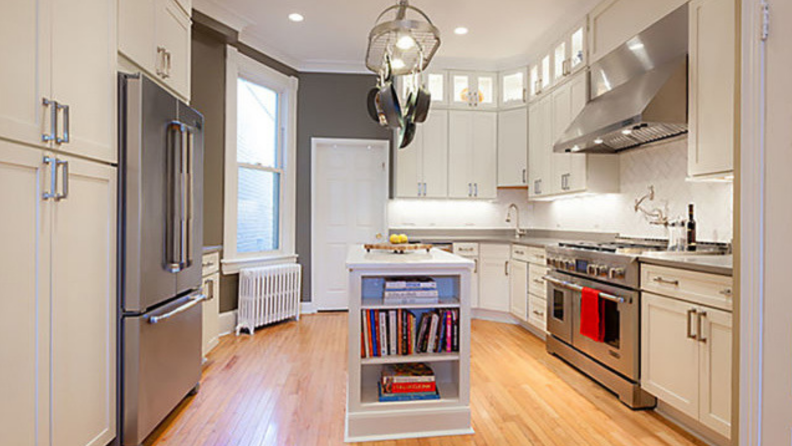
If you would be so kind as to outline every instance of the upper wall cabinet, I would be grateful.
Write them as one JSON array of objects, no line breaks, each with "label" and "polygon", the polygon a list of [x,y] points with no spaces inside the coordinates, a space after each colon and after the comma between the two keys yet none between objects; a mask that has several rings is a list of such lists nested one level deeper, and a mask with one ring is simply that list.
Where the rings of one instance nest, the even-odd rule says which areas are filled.
[{"label": "upper wall cabinet", "polygon": [[589,13],[589,38],[588,45],[589,63],[595,62],[658,20],[686,3],[688,0],[606,0]]},{"label": "upper wall cabinet", "polygon": [[417,126],[416,134],[411,144],[404,148],[396,150],[396,197],[401,198],[444,198],[448,196],[448,110],[431,109],[426,121]]},{"label": "upper wall cabinet", "polygon": [[498,112],[498,142],[497,146],[498,174],[498,187],[520,187],[528,184],[527,171],[528,145],[528,111],[526,107],[511,109]]},{"label": "upper wall cabinet", "polygon": [[574,74],[585,67],[587,62],[587,41],[586,24],[582,23],[565,35],[533,64],[529,69],[528,76],[529,80],[528,93],[529,99],[533,99],[547,92],[555,86],[563,82],[565,78]]},{"label": "upper wall cabinet", "polygon": [[189,2],[185,0],[148,0],[119,0],[119,34],[118,51],[160,82],[174,91],[184,99],[189,100],[190,94],[191,21],[184,8]]},{"label": "upper wall cabinet", "polygon": [[449,115],[449,196],[453,198],[481,198],[494,199],[497,195],[497,112],[451,111]]},{"label": "upper wall cabinet", "polygon": [[690,2],[689,35],[689,105],[690,109],[688,145],[688,172],[691,177],[729,176],[733,171],[733,157],[739,116],[736,109],[736,52],[738,35],[736,31],[735,0],[694,0]]},{"label": "upper wall cabinet", "polygon": [[[448,91],[447,84],[448,74],[443,71],[428,71],[421,74],[421,82],[427,88],[431,95],[431,108],[448,106]],[[397,81],[401,86],[401,98],[407,98],[408,94],[414,87],[417,77],[411,76],[400,76]]]},{"label": "upper wall cabinet", "polygon": [[498,95],[497,74],[493,73],[477,72],[467,72],[451,71],[449,74],[449,80],[451,91],[451,96],[450,105],[455,108],[497,109],[498,105]]},{"label": "upper wall cabinet", "polygon": [[116,155],[114,144],[115,114],[115,58],[115,24],[113,3],[100,0],[41,0],[37,2],[14,0],[4,4],[0,20],[0,56],[6,69],[0,70],[0,137],[37,146],[115,163]]},{"label": "upper wall cabinet", "polygon": [[528,79],[528,72],[526,67],[508,71],[500,72],[500,108],[509,108],[522,106],[526,104],[528,99],[528,91],[527,87]]}]

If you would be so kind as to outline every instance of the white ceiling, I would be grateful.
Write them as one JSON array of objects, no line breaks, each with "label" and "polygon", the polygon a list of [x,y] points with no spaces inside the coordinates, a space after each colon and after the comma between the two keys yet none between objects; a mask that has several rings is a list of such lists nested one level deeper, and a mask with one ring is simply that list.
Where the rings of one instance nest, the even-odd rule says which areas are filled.
[{"label": "white ceiling", "polygon": [[[195,8],[239,30],[241,40],[302,71],[365,71],[363,67],[368,34],[380,12],[387,7],[396,4],[395,0],[195,0]],[[502,67],[529,55],[550,36],[565,31],[584,16],[600,0],[412,0],[411,4],[423,10],[441,31],[442,44],[436,59],[440,65],[469,64],[475,62],[489,68]],[[289,22],[287,16],[294,12],[302,14],[306,19],[300,23]],[[469,27],[469,34],[462,36],[455,35],[452,30],[459,26]]]}]

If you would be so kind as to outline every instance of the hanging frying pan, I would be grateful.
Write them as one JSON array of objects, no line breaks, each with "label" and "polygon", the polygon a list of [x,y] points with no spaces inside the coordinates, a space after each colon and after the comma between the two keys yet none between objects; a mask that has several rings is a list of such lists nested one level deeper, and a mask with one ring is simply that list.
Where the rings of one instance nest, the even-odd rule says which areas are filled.
[{"label": "hanging frying pan", "polygon": [[380,73],[380,81],[378,99],[379,97],[379,106],[386,119],[388,127],[394,129],[398,129],[402,127],[402,114],[395,86],[391,75],[390,58],[386,57],[384,61],[384,66]]},{"label": "hanging frying pan", "polygon": [[367,109],[369,115],[374,121],[378,123],[380,122],[379,113],[377,105],[377,96],[379,89],[375,87],[369,90],[366,101]]},{"label": "hanging frying pan", "polygon": [[400,143],[399,148],[401,149],[407,147],[411,143],[414,138],[416,130],[416,125],[408,118],[405,123],[400,132]]}]

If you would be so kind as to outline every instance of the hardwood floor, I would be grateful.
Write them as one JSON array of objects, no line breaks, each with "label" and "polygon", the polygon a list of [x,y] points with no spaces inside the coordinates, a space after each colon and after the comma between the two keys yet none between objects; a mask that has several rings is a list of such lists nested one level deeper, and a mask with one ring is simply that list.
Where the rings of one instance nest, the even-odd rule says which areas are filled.
[{"label": "hardwood floor", "polygon": [[[257,331],[255,336],[224,336],[204,369],[200,392],[182,403],[149,439],[147,445],[311,446],[343,444],[346,382],[346,312],[304,316],[299,322],[287,322]],[[558,359],[547,354],[541,341],[517,326],[474,320],[472,324],[472,383],[471,396],[472,422],[476,435],[365,443],[360,444],[365,446],[536,445],[571,446],[704,445],[651,411],[632,411],[618,401],[616,397]]]}]

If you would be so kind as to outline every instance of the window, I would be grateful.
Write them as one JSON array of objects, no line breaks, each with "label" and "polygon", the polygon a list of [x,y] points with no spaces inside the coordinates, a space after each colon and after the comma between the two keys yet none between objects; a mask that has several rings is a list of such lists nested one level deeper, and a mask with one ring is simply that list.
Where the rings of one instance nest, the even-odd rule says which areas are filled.
[{"label": "window", "polygon": [[229,47],[227,60],[226,105],[224,244],[223,270],[227,273],[237,272],[239,268],[294,259],[295,168],[294,164],[296,101],[297,80],[282,74],[238,53],[235,48]]}]

